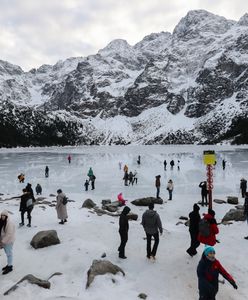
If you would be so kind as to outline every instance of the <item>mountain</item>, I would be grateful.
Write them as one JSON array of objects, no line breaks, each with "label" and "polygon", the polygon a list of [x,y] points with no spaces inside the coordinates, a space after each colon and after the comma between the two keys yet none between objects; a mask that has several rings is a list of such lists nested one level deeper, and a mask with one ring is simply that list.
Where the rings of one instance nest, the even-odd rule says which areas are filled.
[{"label": "mountain", "polygon": [[172,34],[167,32],[152,33],[132,47],[127,41],[120,39],[114,40],[96,54],[85,57],[70,58],[52,65],[47,65],[25,72],[19,67],[0,60],[0,127],[1,131],[0,146],[74,144],[124,144],[221,143],[248,143],[248,56],[248,14],[243,15],[238,22],[224,18],[203,10],[190,11],[177,25]]}]

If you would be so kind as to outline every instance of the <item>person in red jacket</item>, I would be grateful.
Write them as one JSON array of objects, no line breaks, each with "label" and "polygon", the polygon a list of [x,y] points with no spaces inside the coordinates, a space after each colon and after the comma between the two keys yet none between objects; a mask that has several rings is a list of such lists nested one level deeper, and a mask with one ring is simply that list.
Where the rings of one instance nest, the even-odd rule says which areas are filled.
[{"label": "person in red jacket", "polygon": [[218,235],[219,231],[215,217],[215,213],[214,210],[210,209],[208,210],[208,214],[204,214],[204,215],[203,219],[207,220],[209,224],[209,231],[210,231],[208,236],[203,236],[199,229],[198,240],[199,242],[210,246],[214,246],[216,243],[216,235],[217,233]]},{"label": "person in red jacket", "polygon": [[215,249],[211,246],[204,247],[205,248],[200,261],[197,268],[198,283],[199,295],[199,300],[215,300],[218,292],[218,284],[219,282],[218,278],[220,273],[236,290],[238,288],[235,281],[231,275],[225,270],[221,264],[215,257]]}]

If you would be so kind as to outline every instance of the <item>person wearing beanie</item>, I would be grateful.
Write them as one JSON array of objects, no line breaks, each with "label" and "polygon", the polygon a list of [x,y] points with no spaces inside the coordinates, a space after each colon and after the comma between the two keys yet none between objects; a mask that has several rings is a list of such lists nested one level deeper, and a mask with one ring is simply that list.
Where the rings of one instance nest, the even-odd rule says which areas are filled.
[{"label": "person wearing beanie", "polygon": [[191,240],[191,244],[189,248],[185,251],[191,256],[193,256],[197,254],[197,250],[196,249],[200,244],[200,243],[197,238],[199,233],[199,223],[201,219],[199,213],[200,207],[196,204],[193,205],[193,210],[189,215],[189,229]]},{"label": "person wearing beanie", "polygon": [[125,259],[127,258],[125,255],[125,247],[128,240],[128,231],[129,229],[128,218],[127,214],[130,212],[130,208],[127,206],[122,210],[122,212],[119,219],[119,232],[121,240],[121,243],[118,249],[119,253],[119,258]]},{"label": "person wearing beanie", "polygon": [[198,283],[199,295],[199,300],[215,300],[218,292],[219,274],[220,274],[236,289],[238,288],[235,281],[231,275],[225,270],[221,264],[215,257],[215,249],[211,246],[207,245],[204,250],[200,261],[197,268]]},{"label": "person wearing beanie", "polygon": [[2,268],[2,273],[3,275],[7,274],[13,270],[13,245],[15,238],[15,225],[11,221],[9,218],[7,210],[3,210],[1,213],[1,222],[0,243],[0,248],[3,248],[7,257],[7,264],[6,266]]},{"label": "person wearing beanie", "polygon": [[[163,232],[162,224],[160,218],[159,214],[155,211],[154,210],[154,205],[155,204],[151,203],[149,205],[149,209],[145,211],[142,217],[142,220],[141,224],[142,224],[146,234],[147,242],[147,258],[150,259],[150,258],[155,259],[156,254],[159,242],[159,230],[161,235]],[[151,249],[151,240],[153,236],[155,241],[152,250]]]},{"label": "person wearing beanie", "polygon": [[[207,214],[203,214],[204,217],[203,218],[199,223],[199,228],[198,241],[203,244],[213,246],[216,244],[216,236],[219,232],[219,231],[215,217],[215,213],[214,210],[210,209],[208,209],[208,213]],[[201,228],[202,220],[206,222],[206,223],[209,227],[209,234],[207,235],[202,232],[201,233]]]}]

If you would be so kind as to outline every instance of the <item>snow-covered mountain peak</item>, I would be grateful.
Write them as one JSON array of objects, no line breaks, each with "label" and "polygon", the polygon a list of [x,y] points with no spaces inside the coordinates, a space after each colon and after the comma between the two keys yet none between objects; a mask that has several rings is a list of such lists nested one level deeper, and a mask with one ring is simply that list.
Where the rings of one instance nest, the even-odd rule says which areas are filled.
[{"label": "snow-covered mountain peak", "polygon": [[193,10],[188,12],[186,16],[182,18],[178,24],[173,31],[173,35],[181,39],[187,40],[190,39],[195,38],[201,34],[207,33],[208,34],[222,34],[228,31],[236,22],[214,14],[203,10]]},{"label": "snow-covered mountain peak", "polygon": [[24,73],[25,72],[21,69],[22,68],[18,66],[10,63],[6,61],[0,60],[0,76],[3,75],[1,76],[9,75],[13,76],[14,75],[20,75]]},{"label": "snow-covered mountain peak", "polygon": [[122,39],[116,39],[112,41],[107,45],[107,46],[102,49],[98,51],[98,55],[99,54],[103,56],[106,56],[116,54],[123,54],[132,51],[132,46],[128,44],[128,43],[126,40]]},{"label": "snow-covered mountain peak", "polygon": [[238,24],[242,26],[248,26],[248,13],[245,14],[239,19]]}]

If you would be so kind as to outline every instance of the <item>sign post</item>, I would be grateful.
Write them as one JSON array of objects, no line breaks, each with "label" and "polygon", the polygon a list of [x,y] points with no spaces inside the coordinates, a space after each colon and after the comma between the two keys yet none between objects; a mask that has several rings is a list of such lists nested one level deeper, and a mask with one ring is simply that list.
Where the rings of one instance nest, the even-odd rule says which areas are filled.
[{"label": "sign post", "polygon": [[203,151],[203,159],[207,169],[207,180],[208,194],[209,208],[212,209],[212,199],[213,181],[213,165],[215,164],[216,160],[215,152],[213,150]]}]

